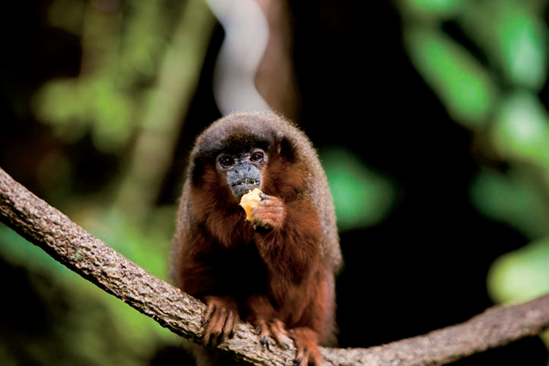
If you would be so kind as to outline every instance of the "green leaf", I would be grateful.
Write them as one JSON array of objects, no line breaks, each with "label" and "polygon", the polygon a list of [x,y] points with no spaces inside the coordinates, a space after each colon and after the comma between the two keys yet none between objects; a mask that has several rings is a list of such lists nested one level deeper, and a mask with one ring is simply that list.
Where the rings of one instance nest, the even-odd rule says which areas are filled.
[{"label": "green leaf", "polygon": [[486,120],[496,97],[494,87],[487,73],[483,68],[466,50],[437,30],[419,27],[411,27],[405,31],[405,42],[414,65],[443,103],[453,118],[472,129],[476,129],[482,126]]},{"label": "green leaf", "polygon": [[510,302],[525,301],[547,293],[549,293],[549,238],[533,243],[519,250],[507,254],[499,258],[495,261],[490,270],[488,277],[488,287],[493,297],[500,302]]},{"label": "green leaf", "polygon": [[513,84],[538,90],[544,85],[547,74],[547,51],[546,47],[547,41],[546,35],[547,31],[542,18],[543,11],[536,11],[534,6],[531,11],[526,2],[494,0],[480,2],[471,2],[469,6],[465,8],[461,22],[465,31],[487,54],[491,64],[501,69],[505,78]]},{"label": "green leaf", "polygon": [[403,0],[401,6],[417,14],[443,16],[448,16],[456,13],[463,8],[464,2],[463,0]]},{"label": "green leaf", "polygon": [[495,146],[502,155],[508,157],[512,157],[539,163],[543,166],[549,167],[549,121],[545,109],[538,99],[530,93],[523,92],[519,92],[511,95],[502,101],[497,111],[495,120],[496,122],[492,131],[492,136]]},{"label": "green leaf", "polygon": [[322,162],[327,175],[333,198],[338,220],[338,230],[343,231],[366,227],[377,223],[386,216],[394,200],[394,190],[392,184],[385,178],[366,168],[354,154],[342,148],[333,148],[321,151]]},{"label": "green leaf", "polygon": [[482,170],[471,185],[470,195],[472,204],[482,213],[488,217],[511,225],[531,237],[538,237],[549,234],[549,228],[547,228],[544,201],[536,188],[536,182],[532,180],[530,175],[523,171],[513,171],[503,174],[487,170]]}]

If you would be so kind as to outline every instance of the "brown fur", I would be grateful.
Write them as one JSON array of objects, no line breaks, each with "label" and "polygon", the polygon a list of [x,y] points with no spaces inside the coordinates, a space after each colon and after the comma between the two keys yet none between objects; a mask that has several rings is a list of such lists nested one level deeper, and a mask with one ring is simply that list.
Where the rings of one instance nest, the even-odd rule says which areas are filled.
[{"label": "brown fur", "polygon": [[[302,366],[309,362],[319,366],[322,360],[317,345],[334,345],[336,341],[334,276],[341,264],[341,257],[332,201],[325,175],[311,144],[304,134],[289,122],[274,113],[240,113],[230,115],[215,122],[199,136],[191,154],[187,176],[179,206],[177,229],[173,245],[173,275],[178,286],[184,291],[206,302],[209,310],[205,320],[205,343],[216,345],[231,336],[238,317],[255,324],[262,342],[268,346],[271,338],[277,341],[284,332],[294,339],[298,351],[296,362]],[[223,175],[216,169],[216,158],[221,152],[244,150],[257,146],[267,152],[268,160],[262,175],[261,190],[270,197],[254,212],[255,223],[267,223],[268,229],[254,231],[253,222],[245,221],[245,213],[232,193]]]}]

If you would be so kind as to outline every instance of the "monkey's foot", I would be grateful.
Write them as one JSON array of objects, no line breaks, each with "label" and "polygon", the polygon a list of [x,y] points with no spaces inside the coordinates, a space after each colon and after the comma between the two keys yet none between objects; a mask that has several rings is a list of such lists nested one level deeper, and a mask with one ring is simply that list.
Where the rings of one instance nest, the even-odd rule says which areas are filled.
[{"label": "monkey's foot", "polygon": [[322,366],[322,357],[318,345],[318,336],[314,331],[308,328],[296,328],[289,331],[289,336],[294,340],[297,351],[296,357],[294,360],[294,366],[306,366],[309,364],[316,366]]},{"label": "monkey's foot", "polygon": [[232,337],[234,334],[239,317],[235,306],[230,302],[215,296],[209,296],[204,299],[207,305],[207,310],[202,323],[204,327],[203,338],[203,344],[215,346]]},{"label": "monkey's foot", "polygon": [[269,350],[271,350],[272,342],[273,338],[279,346],[283,348],[287,348],[287,346],[282,340],[282,335],[287,336],[286,332],[285,332],[283,323],[279,319],[274,319],[267,321],[264,319],[259,319],[255,321],[255,325],[257,326],[255,334],[259,336],[260,342],[263,346]]}]

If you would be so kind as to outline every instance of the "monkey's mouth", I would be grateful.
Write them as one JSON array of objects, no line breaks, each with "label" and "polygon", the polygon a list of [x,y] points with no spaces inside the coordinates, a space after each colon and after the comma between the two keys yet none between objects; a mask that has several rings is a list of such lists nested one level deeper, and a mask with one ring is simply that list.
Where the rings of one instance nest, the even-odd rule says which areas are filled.
[{"label": "monkey's mouth", "polygon": [[260,181],[255,179],[247,178],[237,181],[232,184],[231,183],[231,188],[235,196],[241,197],[243,195],[247,193],[255,188],[259,188],[260,186]]}]

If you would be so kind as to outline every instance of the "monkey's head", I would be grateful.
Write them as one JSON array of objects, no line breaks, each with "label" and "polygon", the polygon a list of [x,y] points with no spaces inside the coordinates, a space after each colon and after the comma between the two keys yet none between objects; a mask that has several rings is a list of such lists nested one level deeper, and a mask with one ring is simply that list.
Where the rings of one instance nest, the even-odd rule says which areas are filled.
[{"label": "monkey's head", "polygon": [[268,158],[266,152],[260,148],[254,147],[249,149],[245,149],[238,152],[226,152],[220,153],[216,160],[217,168],[221,175],[225,175],[226,181],[234,195],[239,198],[246,193],[255,188],[260,188],[264,169]]},{"label": "monkey's head", "polygon": [[292,142],[296,136],[290,129],[297,131],[290,123],[274,113],[236,113],[223,118],[215,122],[198,137],[191,156],[189,175],[194,195],[199,194],[203,200],[207,194],[214,195],[218,201],[221,195],[227,195],[232,197],[229,201],[238,202],[243,195],[255,188],[259,188],[267,194],[282,196],[284,187],[290,187],[301,182],[287,182],[287,178],[282,177],[295,162],[296,151],[299,144]]}]

